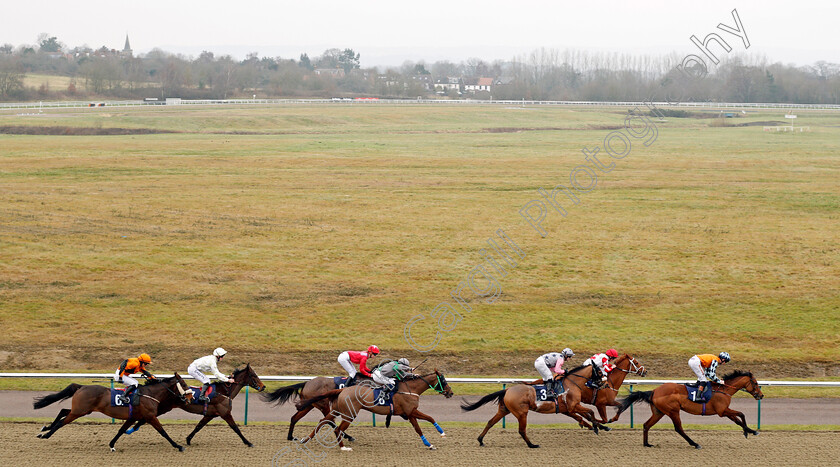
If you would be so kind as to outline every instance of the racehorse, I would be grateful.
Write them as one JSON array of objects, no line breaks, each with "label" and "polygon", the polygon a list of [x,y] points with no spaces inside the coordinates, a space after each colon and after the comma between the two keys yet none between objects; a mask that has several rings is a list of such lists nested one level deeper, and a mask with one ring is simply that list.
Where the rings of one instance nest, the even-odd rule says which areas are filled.
[{"label": "racehorse", "polygon": [[372,382],[364,381],[354,386],[333,390],[314,398],[299,402],[296,406],[300,411],[322,400],[330,400],[332,409],[319,423],[310,435],[300,442],[305,443],[320,433],[320,429],[325,425],[332,424],[336,417],[340,415],[341,421],[334,431],[340,450],[349,451],[353,448],[345,447],[343,442],[344,432],[362,408],[375,414],[386,415],[392,414],[407,418],[425,445],[433,451],[436,447],[427,441],[417,421],[419,419],[432,423],[439,432],[441,437],[445,437],[445,433],[432,417],[419,411],[420,395],[428,389],[432,389],[448,398],[452,397],[453,393],[442,373],[436,369],[433,373],[422,375],[409,374],[402,380],[397,382],[396,390],[391,407],[376,405]]},{"label": "racehorse", "polygon": [[[621,404],[616,399],[619,389],[628,373],[633,373],[643,377],[647,374],[646,368],[640,364],[637,360],[628,354],[624,354],[614,361],[614,369],[609,373],[606,386],[595,390],[587,386],[581,387],[581,396],[583,403],[596,406],[601,419],[596,421],[603,424],[615,422],[618,418],[618,415],[607,421],[606,406],[618,406]],[[609,431],[609,427],[604,427],[605,431]]]},{"label": "racehorse", "polygon": [[534,386],[530,384],[519,384],[485,396],[473,404],[465,403],[461,405],[463,411],[472,411],[495,399],[499,406],[498,412],[488,421],[483,431],[478,438],[480,446],[484,446],[483,439],[490,428],[506,415],[511,414],[518,419],[519,427],[519,432],[529,448],[539,448],[539,445],[533,444],[529,439],[526,432],[527,424],[527,415],[529,410],[541,413],[561,413],[580,421],[578,414],[582,415],[591,422],[596,435],[602,426],[595,420],[593,411],[580,405],[582,391],[586,381],[590,379],[592,374],[592,365],[583,365],[569,371],[561,379],[566,389],[562,396],[554,400],[538,402]]},{"label": "racehorse", "polygon": [[[244,437],[232,416],[232,401],[246,385],[258,391],[263,391],[265,387],[254,370],[247,364],[245,368],[235,370],[232,375],[233,383],[216,383],[216,395],[206,405],[189,403],[166,406],[160,405],[158,416],[177,407],[191,413],[204,415],[195,428],[186,439],[187,445],[191,444],[192,437],[215,417],[221,417],[249,448],[254,446]],[[126,434],[131,434],[139,429],[146,422],[140,419],[135,426],[126,431]]]},{"label": "racehorse", "polygon": [[[301,400],[311,399],[336,389],[333,377],[317,377],[305,382],[279,388],[262,396],[265,401],[270,402],[276,402],[276,405],[281,405],[287,402],[292,398],[297,397]],[[302,410],[300,410],[292,416],[286,440],[295,441],[299,440],[293,434],[294,428],[297,422],[305,416],[314,408],[316,408],[321,411],[324,417],[328,416],[330,405],[329,400],[320,400]],[[370,378],[358,373],[356,377],[358,382],[365,381],[371,381]],[[352,436],[345,434],[344,437],[349,441],[355,440]],[[387,419],[390,421],[390,414]]]},{"label": "racehorse", "polygon": [[698,403],[689,400],[687,391],[684,384],[674,383],[665,383],[652,391],[634,392],[622,401],[618,411],[617,416],[633,404],[640,401],[645,401],[651,406],[652,416],[645,422],[643,443],[645,447],[653,447],[648,442],[648,433],[651,427],[656,424],[665,414],[671,419],[675,429],[691,446],[700,449],[700,445],[695,442],[683,431],[680,416],[681,410],[694,415],[715,415],[728,418],[742,428],[745,438],[750,434],[758,435],[758,432],[748,427],[743,413],[729,408],[732,395],[740,390],[744,390],[750,394],[757,400],[761,400],[764,396],[754,376],[748,371],[736,370],[723,377],[724,384],[713,383],[713,395],[707,403]]},{"label": "racehorse", "polygon": [[138,388],[135,393],[139,398],[139,404],[135,406],[111,406],[109,388],[97,385],[88,385],[70,384],[62,391],[35,399],[34,408],[39,409],[59,401],[72,397],[72,408],[61,410],[51,425],[43,427],[38,437],[44,439],[51,437],[57,430],[78,418],[96,411],[116,419],[127,420],[109,444],[111,451],[115,451],[114,445],[119,437],[138,419],[149,423],[174,447],[180,451],[185,449],[173,441],[165,431],[157,418],[159,406],[191,401],[192,395],[183,379],[176,372],[173,377],[160,380],[148,380],[144,386]]}]

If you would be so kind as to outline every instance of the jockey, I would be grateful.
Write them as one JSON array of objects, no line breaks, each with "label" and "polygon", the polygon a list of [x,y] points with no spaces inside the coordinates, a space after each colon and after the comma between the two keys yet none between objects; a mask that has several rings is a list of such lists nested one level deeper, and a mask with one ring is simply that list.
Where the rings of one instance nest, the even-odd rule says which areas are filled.
[{"label": "jockey", "polygon": [[688,362],[689,366],[697,376],[698,389],[698,393],[704,393],[707,381],[713,381],[719,384],[723,384],[723,381],[716,374],[716,370],[718,366],[729,362],[731,358],[728,352],[722,352],[717,356],[710,354],[693,355]]},{"label": "jockey", "polygon": [[210,379],[205,373],[211,374],[221,381],[229,383],[234,381],[219,371],[217,364],[227,353],[223,348],[219,347],[214,350],[212,354],[194,360],[189,366],[187,370],[191,376],[202,383],[202,387],[198,400],[204,402],[209,402]]},{"label": "jockey", "polygon": [[536,369],[541,376],[546,386],[547,396],[553,398],[557,396],[555,393],[555,385],[554,374],[562,376],[565,372],[562,367],[566,360],[575,355],[570,348],[565,348],[562,352],[558,353],[554,352],[545,354],[536,359],[534,365]]},{"label": "jockey", "polygon": [[605,353],[595,354],[584,362],[584,365],[589,365],[593,366],[592,382],[598,383],[597,376],[600,376],[600,384],[606,382],[608,375],[614,368],[611,362],[618,357],[618,353],[616,349],[608,349]]},{"label": "jockey", "polygon": [[372,378],[374,382],[383,386],[390,392],[396,389],[396,383],[404,379],[405,375],[411,373],[412,369],[407,358],[400,358],[399,360],[388,362],[376,368],[372,373]]},{"label": "jockey", "polygon": [[122,383],[126,385],[126,389],[123,395],[119,396],[120,400],[125,404],[130,404],[130,395],[135,391],[139,384],[131,375],[135,373],[142,373],[145,378],[152,379],[156,379],[154,375],[147,371],[145,367],[151,363],[151,359],[148,354],[144,353],[137,358],[130,358],[123,361],[114,376],[114,380]]},{"label": "jockey", "polygon": [[350,387],[355,381],[355,377],[357,372],[353,364],[359,364],[359,371],[362,375],[370,377],[371,375],[371,370],[365,365],[369,358],[379,354],[379,348],[375,345],[370,345],[366,351],[345,351],[340,354],[337,360],[348,373],[349,377],[344,387]]}]

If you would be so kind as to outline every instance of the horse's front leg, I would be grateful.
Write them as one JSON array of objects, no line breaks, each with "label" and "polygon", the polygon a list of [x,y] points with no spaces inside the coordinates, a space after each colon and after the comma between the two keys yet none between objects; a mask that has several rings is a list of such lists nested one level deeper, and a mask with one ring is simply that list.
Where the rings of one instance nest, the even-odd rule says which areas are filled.
[{"label": "horse's front leg", "polygon": [[419,411],[416,407],[412,412],[411,415],[418,419],[425,420],[433,424],[436,429],[442,438],[446,436],[444,431],[436,422],[432,417]]},{"label": "horse's front leg", "polygon": [[722,417],[726,417],[733,421],[734,423],[742,428],[745,438],[747,438],[749,434],[757,435],[760,433],[749,428],[746,422],[744,414],[742,412],[736,411],[727,407],[720,415]]},{"label": "horse's front leg", "polygon": [[421,440],[424,444],[427,447],[431,450],[435,450],[437,448],[427,440],[423,434],[418,422],[417,423],[417,418],[412,415],[411,414],[408,418],[411,423],[415,429],[416,433],[419,435]]}]

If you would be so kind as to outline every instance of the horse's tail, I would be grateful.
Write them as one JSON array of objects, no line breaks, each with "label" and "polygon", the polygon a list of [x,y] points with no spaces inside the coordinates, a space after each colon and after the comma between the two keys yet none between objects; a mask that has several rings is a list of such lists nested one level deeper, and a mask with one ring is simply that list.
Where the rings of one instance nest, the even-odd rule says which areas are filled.
[{"label": "horse's tail", "polygon": [[464,411],[472,411],[494,400],[495,399],[499,404],[503,404],[503,399],[507,389],[505,389],[486,395],[476,402],[471,404],[464,399],[464,401],[461,405],[461,409]]},{"label": "horse's tail", "polygon": [[289,401],[294,396],[300,397],[301,390],[302,390],[306,383],[305,382],[279,388],[273,392],[262,394],[261,397],[267,402],[276,402],[276,405],[281,405]]},{"label": "horse's tail", "polygon": [[33,406],[36,410],[47,406],[53,403],[64,400],[73,396],[83,385],[72,383],[60,392],[40,397],[35,399]]},{"label": "horse's tail", "polygon": [[325,399],[335,400],[342,391],[344,389],[334,389],[336,390],[329,391],[323,394],[303,401],[299,401],[296,405],[297,410],[300,411],[304,410],[309,407],[318,402]]},{"label": "horse's tail", "polygon": [[627,397],[621,401],[616,415],[619,415],[632,405],[632,404],[643,401],[649,403],[647,404],[652,404],[652,399],[653,391],[638,391],[632,393]]}]

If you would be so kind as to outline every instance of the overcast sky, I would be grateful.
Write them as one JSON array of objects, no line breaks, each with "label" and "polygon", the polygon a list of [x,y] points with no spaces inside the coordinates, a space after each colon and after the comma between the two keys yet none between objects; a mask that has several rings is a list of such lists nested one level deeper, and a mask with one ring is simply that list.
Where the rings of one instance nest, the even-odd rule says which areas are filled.
[{"label": "overcast sky", "polygon": [[303,52],[315,57],[328,48],[352,48],[361,54],[362,66],[398,65],[406,60],[431,62],[444,59],[458,61],[475,56],[486,60],[505,59],[539,48],[568,48],[640,54],[689,53],[695,49],[688,38],[693,34],[701,38],[716,30],[738,53],[745,50],[739,39],[715,28],[720,23],[734,26],[731,10],[737,9],[752,47],[747,52],[785,63],[808,64],[818,60],[840,62],[840,2],[835,0],[687,1],[644,0],[626,1],[500,0],[466,1],[344,0],[249,0],[231,1],[207,0],[200,2],[178,0],[106,1],[29,0],[9,2],[0,18],[0,43],[35,44],[39,33],[48,33],[70,47],[80,45],[122,49],[127,33],[136,55],[155,48],[196,56],[204,49],[241,58],[249,52],[296,59]]}]

